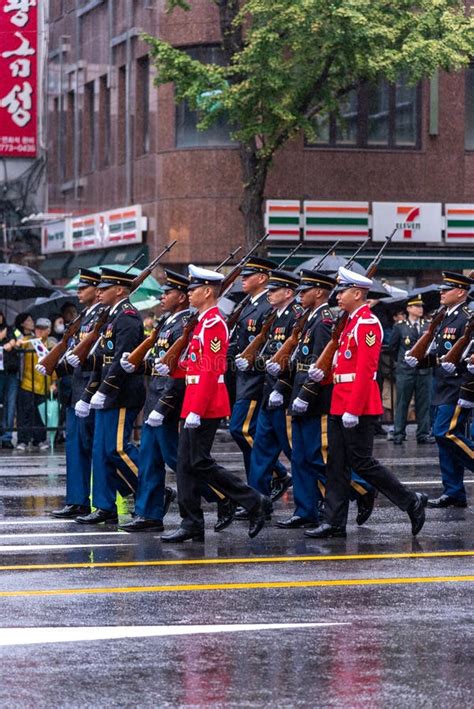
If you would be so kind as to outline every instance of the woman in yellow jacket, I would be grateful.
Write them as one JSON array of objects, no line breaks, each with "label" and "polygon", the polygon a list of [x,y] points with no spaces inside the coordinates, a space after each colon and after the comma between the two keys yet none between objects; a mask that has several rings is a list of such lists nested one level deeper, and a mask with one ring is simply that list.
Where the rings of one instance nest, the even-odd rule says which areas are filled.
[{"label": "woman in yellow jacket", "polygon": [[38,407],[43,403],[51,391],[56,389],[55,374],[51,377],[43,376],[36,371],[35,366],[41,357],[55,345],[56,341],[49,336],[51,331],[51,321],[46,318],[39,318],[35,324],[34,336],[27,336],[17,341],[17,346],[24,350],[17,412],[18,438],[17,450],[25,450],[30,442],[41,450],[46,450],[50,447],[47,438],[47,429],[40,415]]}]

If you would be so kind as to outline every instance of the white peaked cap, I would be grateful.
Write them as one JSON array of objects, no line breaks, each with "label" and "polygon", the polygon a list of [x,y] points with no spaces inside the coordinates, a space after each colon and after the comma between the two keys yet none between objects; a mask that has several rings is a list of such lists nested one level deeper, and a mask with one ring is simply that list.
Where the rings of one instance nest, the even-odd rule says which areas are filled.
[{"label": "white peaked cap", "polygon": [[337,286],[339,289],[354,287],[366,289],[370,289],[373,285],[373,281],[365,276],[350,270],[344,267],[339,267],[338,271]]},{"label": "white peaked cap", "polygon": [[189,264],[188,268],[190,281],[190,288],[197,287],[201,285],[210,285],[219,283],[224,279],[224,275],[218,272],[196,266],[193,264]]}]

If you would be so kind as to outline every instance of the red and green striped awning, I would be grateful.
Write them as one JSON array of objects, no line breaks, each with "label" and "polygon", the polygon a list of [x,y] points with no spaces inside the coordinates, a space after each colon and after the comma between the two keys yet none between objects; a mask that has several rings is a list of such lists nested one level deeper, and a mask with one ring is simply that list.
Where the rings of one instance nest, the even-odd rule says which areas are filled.
[{"label": "red and green striped awning", "polygon": [[348,241],[361,241],[369,236],[369,202],[305,201],[303,206],[304,236],[304,241],[333,241],[337,239]]},{"label": "red and green striped awning", "polygon": [[301,204],[299,200],[267,200],[266,204],[265,221],[265,226],[266,230],[269,234],[268,240],[275,241],[300,241]]},{"label": "red and green striped awning", "polygon": [[464,204],[445,204],[446,228],[445,234],[447,243],[467,243],[474,240],[474,205]]}]

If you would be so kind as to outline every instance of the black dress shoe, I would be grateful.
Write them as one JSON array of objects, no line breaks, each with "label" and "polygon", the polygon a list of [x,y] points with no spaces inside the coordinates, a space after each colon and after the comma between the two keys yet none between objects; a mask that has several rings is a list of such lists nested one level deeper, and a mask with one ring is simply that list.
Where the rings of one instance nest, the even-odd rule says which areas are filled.
[{"label": "black dress shoe", "polygon": [[155,520],[147,519],[143,517],[139,516],[135,516],[131,521],[123,524],[119,525],[119,529],[129,532],[154,531],[164,531],[164,527],[163,523],[159,520]]},{"label": "black dress shoe", "polygon": [[394,445],[402,445],[404,441],[403,437],[394,437],[392,442],[393,442]]},{"label": "black dress shoe", "polygon": [[171,504],[176,498],[176,491],[169,487],[165,487],[164,499],[163,516],[165,516],[169,510]]},{"label": "black dress shoe", "polygon": [[217,511],[218,515],[216,523],[214,526],[214,531],[217,532],[223,531],[226,528],[233,522],[235,513],[237,506],[233,501],[228,498],[223,500],[219,500],[217,504]]},{"label": "black dress shoe", "polygon": [[2,449],[14,449],[14,446],[12,442],[10,441],[2,441]]},{"label": "black dress shoe", "polygon": [[334,537],[346,537],[347,535],[345,527],[335,526],[325,523],[324,523],[314,529],[309,529],[304,532],[304,535],[308,537],[319,539]]},{"label": "black dress shoe", "polygon": [[421,530],[425,522],[425,507],[427,506],[428,496],[423,493],[415,493],[417,499],[407,511],[409,517],[411,521],[413,536],[416,536]]},{"label": "black dress shoe", "polygon": [[181,543],[190,540],[200,542],[204,542],[204,530],[196,531],[187,530],[181,527],[179,527],[176,531],[160,536],[162,542],[167,543]]},{"label": "black dress shoe", "polygon": [[275,502],[281,498],[286,491],[293,483],[291,475],[287,474],[285,477],[279,478],[274,478],[272,482],[271,491],[271,501]]},{"label": "black dress shoe", "polygon": [[314,519],[294,515],[290,518],[286,520],[276,522],[276,526],[280,528],[287,529],[291,529],[307,527],[313,527],[313,528],[317,525],[317,521]]},{"label": "black dress shoe", "polygon": [[255,538],[264,526],[269,517],[271,517],[272,503],[268,497],[262,495],[260,501],[253,509],[249,511],[249,525],[248,534],[250,538]]},{"label": "black dress shoe", "polygon": [[457,499],[444,494],[438,498],[434,499],[429,499],[427,503],[427,507],[438,509],[451,507],[462,508],[466,508],[468,503]]},{"label": "black dress shoe", "polygon": [[377,494],[378,494],[376,489],[367,491],[364,495],[358,494],[356,500],[357,504],[358,512],[356,519],[357,524],[360,526],[364,524],[368,520],[372,513],[374,506],[375,501]]},{"label": "black dress shoe", "polygon": [[70,505],[66,504],[63,508],[56,510],[50,512],[51,515],[57,518],[74,518],[80,515],[86,515],[90,514],[91,510],[90,506],[74,505]]},{"label": "black dress shoe", "polygon": [[432,444],[436,443],[436,439],[432,436],[427,436],[417,439],[417,443],[420,444]]},{"label": "black dress shoe", "polygon": [[104,522],[112,524],[118,524],[118,517],[116,511],[111,511],[100,509],[98,509],[85,516],[79,516],[74,519],[78,524],[91,525],[98,524]]}]

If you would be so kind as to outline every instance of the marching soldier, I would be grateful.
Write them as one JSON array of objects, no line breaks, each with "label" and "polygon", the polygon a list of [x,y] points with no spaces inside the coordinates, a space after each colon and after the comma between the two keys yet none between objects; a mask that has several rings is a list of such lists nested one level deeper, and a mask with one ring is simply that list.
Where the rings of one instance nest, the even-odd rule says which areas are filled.
[{"label": "marching soldier", "polygon": [[162,542],[173,543],[189,540],[204,541],[204,521],[200,501],[202,482],[215,487],[236,503],[248,510],[250,519],[249,534],[251,538],[257,535],[264,525],[266,516],[271,503],[269,499],[261,495],[218,464],[211,456],[211,448],[221,418],[230,415],[229,397],[224,381],[228,343],[228,333],[226,325],[217,307],[217,301],[223,276],[217,272],[197,267],[191,264],[189,268],[190,279],[189,294],[190,304],[199,311],[199,319],[188,348],[187,358],[183,364],[186,377],[186,388],[181,416],[185,421],[179,437],[177,469],[178,499],[182,525],[175,531],[161,536]]},{"label": "marching soldier", "polygon": [[[276,312],[276,318],[270,331],[268,339],[257,360],[257,366],[266,367],[261,409],[259,415],[252,453],[249,481],[250,485],[266,496],[271,494],[272,473],[281,450],[291,462],[291,445],[289,435],[291,428],[291,420],[286,411],[292,390],[288,386],[283,394],[274,390],[279,370],[274,373],[269,360],[278,350],[290,334],[297,319],[302,314],[302,309],[295,300],[295,292],[300,279],[293,273],[282,270],[273,270],[268,283],[268,300]],[[287,475],[285,483],[280,485],[280,496],[291,484],[291,476]],[[237,357],[235,365],[239,368],[243,365]],[[245,515],[239,516],[235,517],[245,519]]]},{"label": "marching soldier", "polygon": [[[273,309],[267,298],[267,288],[270,271],[276,268],[276,263],[264,258],[251,257],[241,272],[243,292],[251,298],[242,311],[231,337],[231,343],[229,347],[229,354],[237,355],[243,352],[259,333],[266,318]],[[229,429],[232,436],[242,451],[247,478],[249,478],[251,454],[262,400],[265,374],[262,370],[254,367],[238,369],[236,375],[236,400],[232,410]],[[272,483],[272,499],[278,498],[288,482],[286,468],[278,460],[275,465],[274,476]],[[241,367],[246,365],[242,361]]]},{"label": "marching soldier", "polygon": [[[95,353],[89,356],[87,364],[93,370],[91,381],[97,389],[88,403],[82,398],[75,407],[86,410],[88,406],[96,410],[93,449],[93,461],[94,481],[92,502],[96,510],[87,515],[78,516],[75,520],[81,524],[117,523],[116,496],[117,490],[123,494],[124,487],[130,495],[136,493],[138,466],[138,451],[130,440],[134,422],[144,403],[145,395],[143,376],[136,374],[127,375],[119,364],[124,351],[131,352],[143,339],[143,325],[138,312],[129,301],[130,289],[133,279],[132,275],[103,267],[99,285],[101,306],[110,308],[107,321],[105,325]],[[71,353],[65,355],[72,367],[79,364],[78,357]],[[91,391],[88,384],[87,391]]]},{"label": "marching soldier", "polygon": [[[92,459],[92,447],[93,441],[95,412],[88,409],[86,417],[78,417],[75,413],[75,407],[82,397],[90,377],[90,371],[83,371],[81,367],[72,368],[64,357],[56,368],[56,372],[59,377],[73,373],[72,380],[72,393],[70,405],[66,412],[66,497],[65,504],[62,508],[51,512],[53,516],[61,518],[72,518],[82,514],[90,514],[90,502]],[[78,335],[79,342],[93,329],[100,306],[98,298],[97,286],[100,281],[100,274],[84,268],[79,271],[78,294],[79,302],[86,308]],[[40,371],[41,363],[36,367]]]},{"label": "marching soldier", "polygon": [[[138,482],[135,505],[135,515],[132,520],[119,527],[129,532],[148,530],[163,531],[163,518],[176,494],[171,488],[165,487],[166,465],[176,472],[179,417],[185,390],[184,373],[179,369],[169,377],[169,368],[158,361],[182,334],[184,320],[189,313],[187,290],[189,280],[184,276],[165,268],[166,277],[161,302],[163,312],[168,313],[162,320],[155,346],[146,359],[143,366],[137,371],[151,377],[144,409],[144,423],[142,429],[138,463]],[[128,361],[129,352],[123,352],[120,363],[123,369],[130,375],[136,371],[135,365]]]},{"label": "marching soldier", "polygon": [[[339,270],[337,299],[339,307],[349,315],[340,339],[333,373],[334,383],[332,395],[328,431],[328,457],[324,523],[314,529],[305,531],[305,535],[314,538],[345,537],[350,490],[351,469],[372,484],[402,510],[406,511],[411,521],[413,535],[419,534],[425,520],[426,495],[410,491],[386,468],[375,459],[372,454],[375,422],[382,411],[380,392],[376,380],[377,370],[383,336],[381,324],[368,307],[367,296],[372,280],[342,267]],[[316,368],[312,379],[324,380],[324,372]]]},{"label": "marching soldier", "polygon": [[464,485],[464,458],[459,453],[460,446],[456,445],[461,438],[470,410],[457,405],[464,377],[454,368],[441,366],[440,358],[448,352],[462,335],[467,321],[471,314],[466,304],[469,288],[474,282],[471,278],[457,273],[444,271],[441,287],[441,305],[446,307],[446,313],[439,327],[426,361],[421,362],[407,353],[404,360],[410,367],[434,365],[434,389],[432,403],[435,407],[435,417],[433,425],[433,434],[438,445],[440,466],[443,486],[443,492],[440,497],[428,501],[428,506],[434,508],[467,507],[466,491]]},{"label": "marching soldier", "polygon": [[406,308],[408,315],[407,320],[400,321],[394,324],[389,347],[392,355],[396,362],[396,404],[393,441],[395,445],[402,444],[406,437],[405,432],[409,405],[414,394],[415,398],[415,409],[417,425],[416,439],[418,444],[435,443],[434,439],[430,435],[430,411],[431,389],[432,382],[431,369],[427,367],[418,369],[410,368],[405,361],[405,354],[410,351],[418,339],[427,329],[429,325],[423,318],[423,302],[421,296],[417,295],[408,300]]}]

